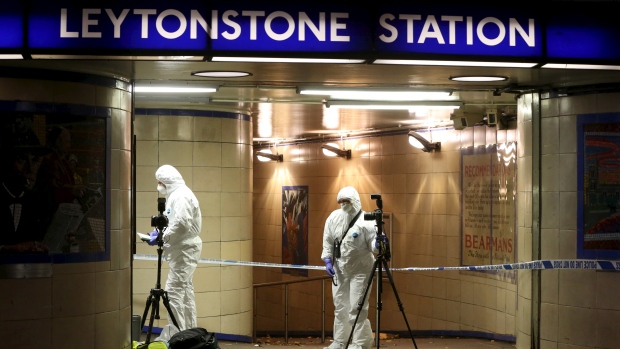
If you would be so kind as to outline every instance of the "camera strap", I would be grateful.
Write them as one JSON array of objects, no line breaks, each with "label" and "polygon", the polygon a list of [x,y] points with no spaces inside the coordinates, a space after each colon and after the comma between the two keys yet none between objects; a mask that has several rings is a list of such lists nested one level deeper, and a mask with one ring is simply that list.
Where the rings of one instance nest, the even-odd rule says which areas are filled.
[{"label": "camera strap", "polygon": [[362,211],[363,210],[359,210],[357,214],[355,216],[350,222],[349,225],[345,231],[341,239],[341,241],[343,241],[346,235],[351,228],[355,223],[360,215]]}]

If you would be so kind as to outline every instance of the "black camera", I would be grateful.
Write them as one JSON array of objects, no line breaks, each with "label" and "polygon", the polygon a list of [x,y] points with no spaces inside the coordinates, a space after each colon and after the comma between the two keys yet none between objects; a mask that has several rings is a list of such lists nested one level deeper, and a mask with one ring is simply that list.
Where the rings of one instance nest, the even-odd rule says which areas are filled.
[{"label": "black camera", "polygon": [[376,200],[376,203],[378,208],[373,212],[364,213],[364,220],[377,220],[377,222],[379,222],[383,223],[382,218],[382,207],[383,207],[381,195],[379,194],[371,194],[371,198],[372,200]]},{"label": "black camera", "polygon": [[157,199],[158,203],[158,207],[159,215],[151,217],[151,226],[156,228],[161,232],[164,228],[168,226],[168,221],[169,223],[168,217],[167,217],[162,213],[165,211],[165,207],[166,199],[164,198],[159,198]]}]

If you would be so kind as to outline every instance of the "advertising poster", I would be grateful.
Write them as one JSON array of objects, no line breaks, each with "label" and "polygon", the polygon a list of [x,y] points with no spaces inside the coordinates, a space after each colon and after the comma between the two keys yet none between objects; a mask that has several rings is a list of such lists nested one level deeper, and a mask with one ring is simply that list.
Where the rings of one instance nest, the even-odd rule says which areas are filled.
[{"label": "advertising poster", "polygon": [[106,118],[51,114],[39,114],[24,112],[1,112],[0,123],[0,157],[4,166],[0,176],[0,194],[2,218],[2,232],[0,236],[0,263],[20,263],[65,262],[99,260],[107,256],[106,211]]},{"label": "advertising poster", "polygon": [[[308,265],[308,186],[282,186],[282,264]],[[283,269],[283,273],[299,276],[308,276],[308,271],[305,269]]]},{"label": "advertising poster", "polygon": [[515,263],[516,246],[515,244],[516,228],[515,214],[516,210],[516,143],[512,142],[504,144],[466,149],[462,150],[462,230],[461,257],[463,265],[482,265]]},{"label": "advertising poster", "polygon": [[620,259],[620,114],[602,114],[600,115],[580,115],[577,120],[578,150],[578,191],[580,195],[578,202],[578,231],[577,254],[579,258],[593,258]]}]

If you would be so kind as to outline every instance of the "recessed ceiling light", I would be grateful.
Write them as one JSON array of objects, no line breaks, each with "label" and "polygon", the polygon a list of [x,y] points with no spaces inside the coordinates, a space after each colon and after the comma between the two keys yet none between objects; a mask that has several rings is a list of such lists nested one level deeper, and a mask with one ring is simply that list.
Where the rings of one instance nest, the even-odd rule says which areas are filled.
[{"label": "recessed ceiling light", "polygon": [[455,77],[450,77],[450,80],[454,81],[469,82],[485,82],[500,81],[504,81],[508,79],[507,77],[501,76],[453,76]]},{"label": "recessed ceiling light", "polygon": [[197,72],[192,72],[191,75],[196,76],[214,78],[232,78],[241,77],[252,76],[252,74],[248,72],[240,71],[199,71]]}]

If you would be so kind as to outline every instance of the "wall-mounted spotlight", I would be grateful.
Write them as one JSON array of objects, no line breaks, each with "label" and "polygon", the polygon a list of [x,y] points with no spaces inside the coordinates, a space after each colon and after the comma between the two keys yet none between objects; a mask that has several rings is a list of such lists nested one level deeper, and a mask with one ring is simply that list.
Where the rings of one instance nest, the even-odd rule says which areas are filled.
[{"label": "wall-mounted spotlight", "polygon": [[258,160],[262,162],[272,161],[283,162],[283,155],[281,154],[272,154],[270,149],[262,149],[264,150],[259,150],[256,154]]},{"label": "wall-mounted spotlight", "polygon": [[332,157],[335,156],[343,157],[347,159],[351,159],[351,150],[340,149],[335,143],[330,143],[322,145],[321,146],[324,155]]},{"label": "wall-mounted spotlight", "polygon": [[425,152],[439,151],[441,147],[441,143],[439,142],[431,143],[425,138],[421,135],[414,131],[410,131],[408,135],[409,139],[409,143],[413,146]]}]

